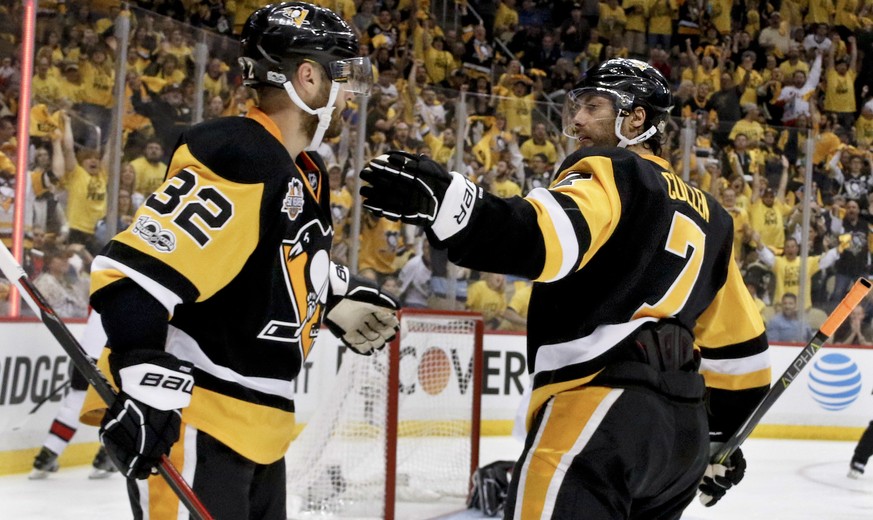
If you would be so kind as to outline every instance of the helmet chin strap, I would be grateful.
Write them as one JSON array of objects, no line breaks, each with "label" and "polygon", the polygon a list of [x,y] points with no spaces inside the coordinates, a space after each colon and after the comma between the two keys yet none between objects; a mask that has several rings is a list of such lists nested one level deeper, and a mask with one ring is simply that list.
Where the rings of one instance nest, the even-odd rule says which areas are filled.
[{"label": "helmet chin strap", "polygon": [[317,116],[319,121],[315,132],[309,145],[305,150],[315,151],[320,145],[326,131],[330,126],[332,115],[335,109],[335,103],[340,87],[339,83],[332,81],[328,100],[325,106],[317,109],[310,108],[299,96],[290,81],[284,81],[283,86],[291,99],[300,109],[309,114]]},{"label": "helmet chin strap", "polygon": [[621,127],[624,119],[626,117],[623,112],[620,112],[615,121],[614,131],[616,136],[619,140],[618,147],[625,148],[629,146],[638,144],[652,137],[657,131],[656,127],[652,126],[644,132],[632,139],[629,139],[624,136],[621,131]]}]

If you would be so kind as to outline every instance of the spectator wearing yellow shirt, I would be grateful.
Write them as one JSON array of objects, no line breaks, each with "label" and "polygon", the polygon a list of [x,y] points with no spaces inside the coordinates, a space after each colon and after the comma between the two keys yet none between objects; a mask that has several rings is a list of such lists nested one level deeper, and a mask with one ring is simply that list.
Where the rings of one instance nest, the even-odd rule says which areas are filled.
[{"label": "spectator wearing yellow shirt", "polygon": [[154,65],[149,72],[153,72],[153,77],[161,79],[167,84],[181,84],[187,76],[179,58],[171,54],[163,54],[157,58]]},{"label": "spectator wearing yellow shirt", "polygon": [[[536,99],[542,90],[542,83],[539,77],[533,82],[526,76],[518,75],[514,80],[511,92],[505,97],[500,98],[498,102],[498,111],[506,116],[507,126],[510,131],[524,137],[530,136],[532,131],[532,115]],[[532,82],[532,91],[528,93],[528,87]]]},{"label": "spectator wearing yellow shirt", "polygon": [[624,36],[624,45],[628,50],[631,56],[635,58],[643,58],[647,52],[646,43],[646,34],[648,26],[648,2],[645,0],[623,0],[622,4],[626,17],[626,22]]},{"label": "spectator wearing yellow shirt", "polygon": [[792,78],[795,72],[800,71],[804,73],[804,75],[809,75],[810,67],[807,62],[800,59],[800,45],[795,43],[791,45],[787,54],[787,59],[780,64],[779,67],[783,72],[785,78]]},{"label": "spectator wearing yellow shirt", "polygon": [[368,212],[363,212],[361,225],[359,259],[359,275],[376,281],[380,286],[388,276],[396,276],[402,265],[398,265],[401,258],[406,251],[402,234],[402,223],[398,221],[391,221],[387,219],[373,216]]},{"label": "spectator wearing yellow shirt", "polygon": [[62,77],[57,81],[61,92],[62,100],[62,105],[66,108],[71,108],[81,102],[82,97],[81,93],[84,88],[78,63],[72,62],[66,62],[62,64],[63,73]]},{"label": "spectator wearing yellow shirt", "polygon": [[712,0],[709,4],[708,9],[710,12],[710,19],[713,25],[720,35],[729,35],[731,31],[731,12],[733,5],[733,0]]},{"label": "spectator wearing yellow shirt", "polygon": [[431,148],[431,158],[435,161],[451,170],[455,152],[456,138],[454,129],[450,128],[446,128],[438,137],[432,132],[428,132],[423,136],[424,142]]},{"label": "spectator wearing yellow shirt", "polygon": [[737,205],[737,193],[731,186],[721,191],[721,201],[722,205],[727,211],[733,220],[734,224],[734,236],[733,247],[736,260],[741,260],[743,252],[743,246],[751,240],[751,228],[747,211]]},{"label": "spectator wearing yellow shirt", "polygon": [[857,14],[859,10],[861,1],[857,0],[836,0],[833,24],[841,37],[846,38],[855,33],[860,27],[860,25]]},{"label": "spectator wearing yellow shirt", "polygon": [[627,21],[625,10],[618,4],[618,0],[607,0],[604,2],[600,2],[600,14],[597,28],[600,36],[604,41],[613,42],[615,37],[622,38]]},{"label": "spectator wearing yellow shirt", "polygon": [[857,118],[854,125],[856,142],[860,148],[869,148],[873,143],[873,98],[864,104],[862,108],[860,117]]},{"label": "spectator wearing yellow shirt", "polygon": [[424,48],[424,64],[430,84],[444,84],[447,80],[451,71],[455,68],[455,61],[452,53],[445,48],[445,40],[444,36],[436,35],[432,37],[425,35],[423,40]]},{"label": "spectator wearing yellow shirt", "polygon": [[721,90],[721,55],[718,53],[703,55],[699,60],[697,54],[691,46],[691,39],[686,39],[686,47],[690,63],[690,67],[694,72],[694,83],[699,86],[704,83],[708,84],[711,92],[715,92]]},{"label": "spectator wearing yellow shirt", "polygon": [[353,197],[343,182],[343,173],[340,164],[334,163],[328,166],[328,174],[330,190],[330,205],[334,234],[331,251],[331,256],[336,262],[348,263],[349,241],[349,232],[350,216],[353,203]]},{"label": "spectator wearing yellow shirt", "polygon": [[648,7],[648,33],[647,42],[649,49],[654,49],[659,47],[664,50],[669,52],[671,48],[672,29],[673,19],[678,16],[678,4],[677,0],[649,0]]},{"label": "spectator wearing yellow shirt", "polygon": [[46,104],[51,111],[61,106],[62,93],[59,81],[51,72],[51,61],[47,58],[43,57],[38,59],[36,69],[36,73],[32,80],[32,94],[33,98],[36,102]]},{"label": "spectator wearing yellow shirt", "polygon": [[105,162],[108,157],[108,150],[102,161],[95,149],[81,149],[78,154],[74,151],[73,134],[69,117],[62,112],[61,118],[64,124],[64,131],[62,141],[62,151],[64,159],[64,172],[55,172],[63,177],[62,181],[67,193],[67,217],[69,228],[68,243],[75,244],[91,245],[98,221],[105,217],[106,212],[108,175]]},{"label": "spectator wearing yellow shirt", "polygon": [[514,177],[512,168],[507,161],[500,160],[495,164],[494,168],[486,177],[486,179],[490,178],[488,189],[489,192],[501,198],[510,198],[516,196],[521,196],[522,192],[521,187]]},{"label": "spectator wearing yellow shirt", "polygon": [[783,155],[781,159],[783,170],[779,185],[776,190],[768,186],[766,182],[761,182],[761,178],[756,174],[749,211],[750,223],[752,231],[752,244],[756,249],[762,244],[767,247],[776,254],[781,254],[784,248],[785,238],[785,216],[791,211],[791,207],[785,203],[785,194],[788,180],[789,160]]},{"label": "spectator wearing yellow shirt", "polygon": [[857,59],[857,47],[855,37],[850,35],[848,42],[851,48],[849,59],[835,60],[833,46],[828,54],[828,61],[825,79],[826,83],[824,106],[824,110],[835,115],[839,124],[845,128],[851,128],[855,121],[856,105],[855,86]]},{"label": "spectator wearing yellow shirt", "polygon": [[75,107],[80,116],[86,120],[97,124],[101,131],[101,143],[88,140],[87,146],[96,148],[98,144],[102,145],[108,142],[111,119],[111,111],[114,104],[114,97],[113,93],[115,78],[114,67],[110,58],[108,48],[101,44],[93,48],[87,58],[81,61],[80,68],[83,86],[80,92],[80,103]]},{"label": "spectator wearing yellow shirt", "polygon": [[497,38],[503,41],[509,41],[518,29],[519,17],[516,7],[516,0],[500,0],[495,13],[493,27],[493,35]]},{"label": "spectator wearing yellow shirt", "polygon": [[171,31],[168,39],[161,42],[161,49],[162,53],[174,56],[177,60],[177,64],[184,66],[193,56],[193,49],[187,43],[181,29],[176,28]]},{"label": "spectator wearing yellow shirt", "polygon": [[357,8],[353,0],[312,0],[314,4],[332,10],[339,15],[345,20],[350,22],[357,12]]},{"label": "spectator wearing yellow shirt", "polygon": [[[740,97],[740,102],[742,105],[749,104],[756,104],[758,95],[757,90],[764,82],[762,75],[758,71],[754,69],[756,55],[754,51],[749,50],[742,53],[741,63],[735,70],[733,79],[735,85],[746,85]],[[746,76],[750,77],[746,82]]]},{"label": "spectator wearing yellow shirt", "polygon": [[501,274],[489,273],[483,273],[482,279],[469,285],[467,292],[466,308],[470,311],[481,313],[486,329],[493,330],[499,328],[501,318],[507,306],[505,298],[505,276]]},{"label": "spectator wearing yellow shirt", "polygon": [[142,155],[130,161],[130,165],[134,169],[136,176],[135,191],[140,193],[147,198],[150,195],[162,184],[166,175],[167,168],[167,164],[163,162],[164,152],[163,146],[160,140],[155,138],[150,138],[145,144]]},{"label": "spectator wearing yellow shirt", "polygon": [[819,24],[829,25],[831,22],[831,17],[835,11],[835,7],[832,0],[809,0],[807,6],[807,11],[804,20],[804,24],[808,25]]},{"label": "spectator wearing yellow shirt", "polygon": [[525,331],[532,288],[532,283],[525,281],[518,281],[514,283],[515,289],[505,310],[502,315],[503,320],[500,326],[500,330],[520,331]]},{"label": "spectator wearing yellow shirt", "polygon": [[557,150],[553,142],[549,140],[545,123],[536,123],[533,128],[532,136],[521,144],[520,151],[523,158],[527,161],[531,161],[536,154],[544,154],[547,158],[548,162],[552,164],[556,163],[558,158]]},{"label": "spectator wearing yellow shirt", "polygon": [[748,146],[754,147],[763,140],[764,134],[764,128],[759,121],[760,113],[760,108],[754,103],[741,105],[745,116],[733,125],[728,137],[730,140],[734,140],[741,134],[746,136]]},{"label": "spectator wearing yellow shirt", "polygon": [[486,170],[490,170],[503,151],[507,150],[511,143],[515,142],[515,136],[507,130],[507,118],[503,113],[497,112],[494,116],[488,119],[491,123],[479,141],[474,146],[472,152],[476,159]]},{"label": "spectator wearing yellow shirt", "polygon": [[211,97],[229,93],[229,88],[227,76],[228,67],[224,62],[217,58],[213,58],[209,60],[204,75],[203,87],[208,99]]},{"label": "spectator wearing yellow shirt", "polygon": [[[801,261],[799,255],[800,249],[797,239],[790,237],[786,237],[783,254],[776,256],[768,248],[761,245],[758,250],[758,257],[764,264],[771,268],[775,282],[775,288],[772,301],[782,301],[782,296],[787,293],[798,294],[800,289]],[[812,305],[811,290],[813,276],[820,271],[834,265],[839,258],[838,248],[832,248],[827,250],[825,254],[806,257],[806,276],[805,291],[803,298],[805,303],[804,308],[809,309]]]}]

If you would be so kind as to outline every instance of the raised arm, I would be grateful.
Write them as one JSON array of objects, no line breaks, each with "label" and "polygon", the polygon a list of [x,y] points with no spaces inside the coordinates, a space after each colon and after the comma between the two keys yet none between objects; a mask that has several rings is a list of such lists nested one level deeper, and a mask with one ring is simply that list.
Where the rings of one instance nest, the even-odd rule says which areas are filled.
[{"label": "raised arm", "polygon": [[58,175],[64,175],[71,172],[77,167],[78,163],[75,154],[73,136],[70,117],[66,113],[62,113],[61,117],[64,125],[62,141],[62,149],[65,166],[63,172],[54,172]]}]

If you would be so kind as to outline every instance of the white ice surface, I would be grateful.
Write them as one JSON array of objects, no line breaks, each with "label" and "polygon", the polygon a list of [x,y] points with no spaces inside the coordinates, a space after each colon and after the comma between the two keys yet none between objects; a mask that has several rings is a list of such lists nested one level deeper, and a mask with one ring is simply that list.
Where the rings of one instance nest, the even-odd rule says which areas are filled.
[{"label": "white ice surface", "polygon": [[[847,479],[848,464],[854,448],[854,442],[753,439],[747,441],[743,447],[749,466],[744,480],[713,508],[705,508],[695,501],[682,518],[686,520],[839,520],[873,519],[873,473],[856,480]],[[61,470],[45,480],[31,481],[21,474],[0,477],[0,518],[12,520],[123,519],[130,518],[124,482],[118,475],[106,480],[92,481],[87,478],[91,467],[80,466]],[[482,438],[481,464],[501,459],[513,459],[520,453],[520,445],[510,438]],[[455,520],[483,517],[472,512],[443,518]]]}]

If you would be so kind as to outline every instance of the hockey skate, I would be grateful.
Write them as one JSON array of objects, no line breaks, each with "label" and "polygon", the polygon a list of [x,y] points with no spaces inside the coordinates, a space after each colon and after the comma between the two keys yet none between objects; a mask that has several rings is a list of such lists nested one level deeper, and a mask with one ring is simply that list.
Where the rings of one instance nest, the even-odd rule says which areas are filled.
[{"label": "hockey skate", "polygon": [[852,479],[859,479],[863,475],[865,468],[865,464],[857,461],[852,461],[850,465],[850,469],[847,476]]},{"label": "hockey skate", "polygon": [[88,478],[91,479],[104,479],[109,477],[118,471],[111,460],[106,453],[105,448],[101,445],[92,463],[93,469]]},{"label": "hockey skate", "polygon": [[35,480],[46,479],[49,473],[57,472],[59,468],[58,460],[58,455],[44,446],[40,451],[37,455],[34,461],[32,470],[27,479]]}]

